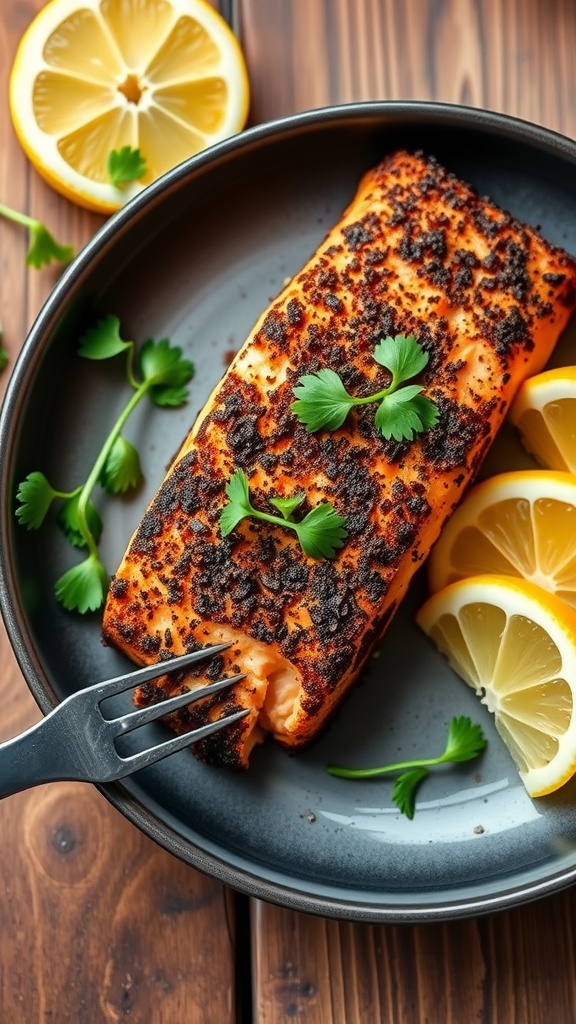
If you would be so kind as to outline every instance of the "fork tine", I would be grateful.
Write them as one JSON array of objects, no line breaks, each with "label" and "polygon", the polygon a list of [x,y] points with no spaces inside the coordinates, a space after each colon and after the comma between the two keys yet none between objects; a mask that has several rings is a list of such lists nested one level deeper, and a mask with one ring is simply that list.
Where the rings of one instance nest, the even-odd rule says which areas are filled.
[{"label": "fork tine", "polygon": [[119,757],[126,767],[125,774],[129,774],[135,771],[151,765],[175,752],[182,750],[196,743],[200,740],[242,719],[248,714],[250,709],[245,709],[226,716],[186,733],[171,738],[146,750],[124,757]]},{"label": "fork tine", "polygon": [[123,674],[95,685],[92,689],[98,700],[102,700],[106,698],[120,693],[165,674],[184,669],[197,662],[214,656],[230,647],[231,643],[222,643],[149,665],[136,670],[130,669]]},{"label": "fork tine", "polygon": [[106,719],[112,724],[118,726],[118,734],[127,732],[162,717],[170,712],[191,704],[199,700],[212,695],[231,686],[245,678],[245,674],[238,674],[233,676],[219,680],[211,684],[181,693],[149,706],[112,719]]}]

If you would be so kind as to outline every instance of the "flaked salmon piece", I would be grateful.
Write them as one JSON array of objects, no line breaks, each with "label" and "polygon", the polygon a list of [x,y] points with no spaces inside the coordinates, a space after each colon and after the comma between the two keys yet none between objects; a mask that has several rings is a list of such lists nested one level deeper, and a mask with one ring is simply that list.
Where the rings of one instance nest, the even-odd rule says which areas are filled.
[{"label": "flaked salmon piece", "polygon": [[[246,680],[232,691],[174,715],[171,724],[178,731],[237,707],[250,708],[247,718],[200,744],[195,753],[208,762],[245,768],[253,745],[268,733],[291,749],[311,742],[364,666],[393,616],[411,580],[479,466],[522,380],[543,368],[576,303],[576,262],[457,179],[432,159],[400,151],[392,154],[362,178],[356,197],[313,256],[264,313],[202,410],[134,535],[110,588],[104,616],[104,639],[140,663],[166,658],[214,642],[229,641],[232,646],[197,677],[151,683],[139,690],[138,701],[145,704],[183,686],[198,686],[224,672],[246,672]],[[421,382],[439,410],[439,424],[410,442],[385,441],[374,425],[374,406],[356,407],[338,431],[308,434],[292,412],[293,390],[302,375],[330,366],[354,394],[365,395],[387,385],[389,374],[373,360],[373,347],[383,336],[412,333],[430,356]],[[327,500],[346,518],[349,538],[332,561],[315,561],[304,554],[291,531],[246,519],[225,539],[218,529],[227,480],[238,467],[247,474],[253,503],[266,511],[270,495],[288,497],[305,490],[308,508]]]}]

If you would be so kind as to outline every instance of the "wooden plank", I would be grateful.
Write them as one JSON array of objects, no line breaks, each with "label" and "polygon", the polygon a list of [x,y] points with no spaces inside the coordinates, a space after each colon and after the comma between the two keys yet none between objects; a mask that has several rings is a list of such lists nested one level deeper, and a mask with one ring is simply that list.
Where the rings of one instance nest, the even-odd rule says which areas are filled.
[{"label": "wooden plank", "polygon": [[314,0],[292,3],[267,0],[238,0],[242,41],[249,65],[252,90],[251,121],[255,123],[326,104],[366,100],[425,99],[487,107],[529,119],[569,135],[574,133],[576,114],[573,100],[576,75],[576,11],[572,0],[556,0],[550,5],[534,0],[445,0],[441,4],[426,0]]},{"label": "wooden plank", "polygon": [[[234,900],[224,887],[192,870],[156,846],[118,813],[94,787],[60,783],[14,796],[0,803],[0,1020],[14,1023],[103,1024],[127,1019],[137,1024],[226,1024],[236,1019],[235,976],[236,945]],[[43,0],[3,0],[0,16],[0,92],[4,105],[0,126],[0,201],[42,219],[60,241],[81,248],[104,220],[69,203],[46,186],[27,161],[15,137],[7,110],[7,81],[18,38]],[[0,314],[7,348],[14,360],[29,327],[61,273],[57,267],[26,271],[26,231],[0,218]],[[2,699],[0,741],[16,734],[39,718],[39,712],[18,669],[4,629],[0,627],[0,691]],[[8,372],[0,375],[0,390],[6,386]]]},{"label": "wooden plank", "polygon": [[[242,38],[251,71],[252,97],[251,119],[255,122],[326,104],[373,99],[427,99],[481,106],[532,120],[572,136],[576,135],[576,6],[569,0],[544,5],[535,0],[403,0],[312,0],[308,3],[272,3],[268,0],[240,0]],[[511,912],[470,921],[415,927],[368,926],[328,921],[256,902],[252,904],[254,1024],[277,1024],[291,1018],[306,1024],[364,1024],[381,1021],[391,1024],[476,1024],[480,1019],[495,1024],[543,1024],[548,1020],[576,1020],[576,987],[573,968],[576,895],[572,891]]]}]

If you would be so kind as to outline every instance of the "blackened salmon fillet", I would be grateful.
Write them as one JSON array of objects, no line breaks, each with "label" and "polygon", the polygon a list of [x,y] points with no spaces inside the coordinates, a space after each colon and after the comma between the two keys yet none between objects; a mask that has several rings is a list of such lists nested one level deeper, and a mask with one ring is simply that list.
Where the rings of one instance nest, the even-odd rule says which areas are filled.
[{"label": "blackened salmon fillet", "polygon": [[[111,584],[104,615],[104,639],[141,664],[226,640],[231,646],[198,675],[158,680],[137,692],[141,705],[226,673],[244,672],[247,678],[225,694],[172,715],[171,726],[180,731],[238,708],[249,708],[247,717],[196,746],[196,754],[210,763],[246,768],[252,747],[268,732],[289,749],[307,745],[326,723],[380,641],[409,584],[480,465],[522,380],[543,368],[576,304],[576,265],[573,258],[463,183],[431,157],[397,150],[364,175],[354,199],[312,257],[263,314],[201,411],[132,539]],[[419,379],[440,413],[437,424],[408,443],[385,439],[376,428],[374,405],[355,407],[339,430],[308,433],[292,411],[293,389],[301,377],[329,366],[355,395],[367,395],[386,385],[391,376],[373,358],[374,347],[383,337],[413,334],[430,358]],[[305,555],[292,531],[246,518],[225,538],[218,527],[228,480],[237,468],[246,473],[254,506],[270,512],[269,497],[306,493],[305,511],[326,500],[345,518],[349,537],[333,559],[316,560]]]}]

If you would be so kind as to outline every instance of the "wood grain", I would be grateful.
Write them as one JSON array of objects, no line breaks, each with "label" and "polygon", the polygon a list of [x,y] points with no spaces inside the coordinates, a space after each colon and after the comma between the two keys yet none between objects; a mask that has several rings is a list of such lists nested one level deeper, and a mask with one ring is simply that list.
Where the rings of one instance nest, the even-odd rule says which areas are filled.
[{"label": "wood grain", "polygon": [[[109,1024],[126,1020],[139,1024],[228,1024],[236,1019],[235,963],[236,959],[235,902],[229,891],[173,859],[119,815],[95,788],[73,784],[42,787],[0,803],[0,1021],[5,1024]],[[17,41],[43,0],[2,0],[0,19],[0,201],[42,219],[59,240],[81,249],[104,220],[71,204],[51,190],[31,168],[15,138],[8,113],[7,83]],[[4,330],[4,341],[13,362],[31,325],[60,274],[57,267],[26,271],[26,231],[0,218],[0,317]],[[0,627],[0,741],[16,734],[40,717],[12,654],[4,629]],[[0,396],[6,386],[8,373],[0,375]]]},{"label": "wood grain", "polygon": [[[253,901],[251,917],[253,1012],[240,1001],[234,962],[248,955],[246,935],[231,893],[171,858],[134,829],[91,787],[67,784],[44,787],[0,803],[0,1021],[12,1024],[104,1024],[125,1020],[146,1024],[225,1024],[234,1020],[263,1024],[295,1019],[310,1024],[544,1024],[576,1021],[575,942],[576,895],[572,890],[510,913],[443,925],[412,927],[365,926],[322,920]],[[570,135],[576,135],[576,5],[570,0],[285,0],[237,0],[228,5],[237,11],[252,84],[251,123],[327,104],[369,99],[431,99],[483,106],[524,117]],[[81,248],[102,221],[56,196],[31,169],[15,139],[7,109],[7,79],[17,41],[43,0],[2,0],[0,16],[0,200],[42,218],[58,238]],[[26,238],[21,229],[0,220],[0,316],[13,358],[59,273],[55,270],[25,271]],[[14,734],[40,716],[13,658],[4,630],[0,629],[0,740]]]},{"label": "wood grain", "polygon": [[[241,30],[251,72],[253,122],[329,104],[372,99],[426,99],[485,107],[519,116],[572,136],[576,135],[576,5],[570,0],[427,0],[316,0],[306,3],[271,3],[267,0],[240,0]],[[541,1024],[576,1020],[576,984],[574,978],[575,893],[570,891],[517,910],[477,920],[416,927],[365,926],[326,921],[255,902],[252,909],[254,1020],[257,1024],[276,1024],[291,1019],[307,1024],[477,1024]]]}]

